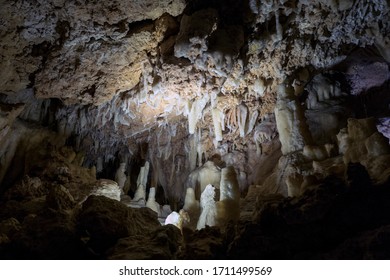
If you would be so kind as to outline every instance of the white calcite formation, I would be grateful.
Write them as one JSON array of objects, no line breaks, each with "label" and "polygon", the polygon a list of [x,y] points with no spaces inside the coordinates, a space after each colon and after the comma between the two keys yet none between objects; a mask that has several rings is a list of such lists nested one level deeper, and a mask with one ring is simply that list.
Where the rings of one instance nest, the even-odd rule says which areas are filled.
[{"label": "white calcite formation", "polygon": [[160,211],[161,213],[160,206],[156,201],[155,198],[156,189],[152,187],[152,188],[149,189],[149,192],[148,199],[145,206],[149,208],[155,212],[156,212],[157,215],[160,216]]},{"label": "white calcite formation", "polygon": [[146,200],[146,187],[149,170],[149,162],[146,162],[144,166],[140,168],[140,172],[137,179],[137,188],[133,198],[132,201],[135,204],[142,207],[145,206]]},{"label": "white calcite formation", "polygon": [[212,226],[216,225],[217,221],[217,210],[215,200],[215,187],[209,184],[205,188],[201,195],[200,202],[201,213],[197,224],[197,229],[199,230],[205,227],[206,226]]},{"label": "white calcite formation", "polygon": [[216,204],[217,213],[216,218],[218,226],[226,226],[228,222],[237,222],[240,216],[240,195],[239,184],[237,179],[237,175],[235,171],[233,166],[229,166],[222,169],[221,172],[220,195],[220,199]]},{"label": "white calcite formation", "polygon": [[188,188],[192,188],[196,190],[195,191],[196,198],[200,198],[201,192],[202,194],[206,186],[210,184],[217,188],[219,188],[221,177],[221,173],[220,169],[216,166],[214,162],[208,160],[203,166],[191,172],[188,178],[187,183]]},{"label": "white calcite formation", "polygon": [[120,163],[120,165],[117,170],[115,174],[115,180],[120,188],[123,190],[125,186],[127,178],[125,173],[126,169],[126,163]]},{"label": "white calcite formation", "polygon": [[90,195],[104,196],[115,200],[120,201],[120,197],[122,192],[122,190],[115,181],[110,180],[106,179],[100,179],[102,180],[98,180],[96,185],[94,189],[91,193]]},{"label": "white calcite formation", "polygon": [[285,84],[281,84],[278,89],[278,100],[275,109],[275,117],[278,130],[279,134],[279,139],[282,145],[281,151],[285,155],[297,151],[302,150],[309,140],[309,134],[307,126],[305,120],[304,113],[302,108],[298,101],[293,98],[292,93],[290,93]]},{"label": "white calcite formation", "polygon": [[224,116],[222,112],[217,108],[216,108],[212,110],[212,114],[213,122],[214,127],[215,141],[222,141],[223,139],[222,131],[224,130]]},{"label": "white calcite formation", "polygon": [[173,225],[177,227],[181,230],[182,230],[184,222],[185,223],[189,223],[190,219],[187,213],[187,212],[182,209],[178,212],[174,211],[170,214],[168,216],[165,220],[164,225],[172,224]]}]

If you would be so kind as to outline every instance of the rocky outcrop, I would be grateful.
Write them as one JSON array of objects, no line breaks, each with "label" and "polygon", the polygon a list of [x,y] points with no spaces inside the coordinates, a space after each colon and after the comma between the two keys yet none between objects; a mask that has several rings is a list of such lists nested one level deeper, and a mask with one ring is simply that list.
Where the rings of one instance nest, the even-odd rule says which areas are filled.
[{"label": "rocky outcrop", "polygon": [[[387,242],[385,238],[387,228],[381,226],[389,224],[388,206],[386,202],[389,196],[388,184],[381,186],[373,186],[367,181],[363,188],[354,184],[347,185],[341,180],[334,178],[328,178],[317,188],[307,191],[301,198],[287,199],[272,197],[259,199],[255,222],[245,224],[242,230],[233,242],[228,253],[232,258],[259,259],[313,259],[324,258],[328,259],[369,258],[375,257],[381,259],[387,256],[386,250]],[[363,244],[381,244],[385,247],[370,245],[366,247],[357,245],[358,240]],[[379,240],[375,237],[383,232],[384,239]],[[347,252],[347,248],[355,250],[359,253]],[[252,250],[253,244],[256,244],[256,250]],[[360,178],[356,182],[363,182]]]},{"label": "rocky outcrop", "polygon": [[102,196],[95,196],[91,195],[84,203],[78,217],[78,226],[79,230],[86,234],[89,240],[87,244],[96,252],[103,253],[110,247],[114,245],[117,240],[129,236],[140,235],[158,228],[160,224],[155,213],[151,210],[147,208],[134,209],[127,207],[119,202]]},{"label": "rocky outcrop", "polygon": [[59,186],[55,186],[51,187],[49,192],[47,196],[46,197],[46,202],[48,206],[49,207],[53,209],[61,211],[66,210],[70,210],[74,208],[76,203],[74,199],[68,190],[64,186],[58,185]]},{"label": "rocky outcrop", "polygon": [[153,259],[158,260],[169,260],[176,259],[180,251],[182,237],[179,229],[172,225],[167,225],[150,232],[148,235],[137,235],[130,237],[119,239],[117,243],[107,253],[107,259],[126,260],[149,260]]}]

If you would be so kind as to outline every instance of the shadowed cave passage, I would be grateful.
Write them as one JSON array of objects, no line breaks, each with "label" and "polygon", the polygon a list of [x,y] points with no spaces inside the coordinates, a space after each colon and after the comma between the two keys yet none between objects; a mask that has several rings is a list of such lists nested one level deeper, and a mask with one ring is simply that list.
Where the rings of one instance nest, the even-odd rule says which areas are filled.
[{"label": "shadowed cave passage", "polygon": [[388,259],[389,243],[389,187],[390,163],[389,94],[390,90],[389,11],[388,0],[363,1],[247,0],[238,1],[132,0],[103,2],[57,0],[28,3],[24,1],[6,1],[0,12],[0,221],[0,258],[5,259]]}]

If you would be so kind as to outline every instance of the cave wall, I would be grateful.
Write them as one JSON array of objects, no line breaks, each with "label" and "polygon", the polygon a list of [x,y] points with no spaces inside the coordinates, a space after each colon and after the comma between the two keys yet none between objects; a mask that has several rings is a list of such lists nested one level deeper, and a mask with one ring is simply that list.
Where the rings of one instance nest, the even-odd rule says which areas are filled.
[{"label": "cave wall", "polygon": [[[330,96],[353,95],[361,88],[355,82],[350,89],[335,91],[334,81],[324,82],[315,75],[339,66],[357,48],[366,49],[381,58],[379,68],[385,71],[389,61],[389,29],[388,2],[383,0],[367,1],[273,1],[229,1],[229,5],[222,1],[118,1],[102,2],[80,1],[2,1],[0,29],[0,83],[1,103],[16,108],[19,103],[25,104],[18,119],[56,132],[61,140],[84,154],[84,167],[96,167],[98,175],[104,171],[114,179],[114,172],[121,162],[127,162],[127,174],[136,161],[141,165],[146,159],[152,163],[153,185],[162,187],[167,198],[184,201],[185,181],[189,174],[209,159],[220,159],[228,165],[234,165],[240,178],[242,192],[251,184],[260,184],[265,180],[257,176],[266,157],[274,159],[263,167],[268,170],[281,164],[273,154],[278,135],[273,114],[275,106],[279,110],[290,106],[291,115],[296,118],[299,114],[303,123],[308,119],[311,136],[294,148],[300,150],[307,144],[316,144],[325,133],[311,129],[327,117],[318,117],[314,103],[306,102],[304,97],[318,99],[318,88],[334,87],[326,91]],[[17,151],[24,151],[28,145],[26,139],[36,134],[35,130],[16,137],[20,130],[10,119],[8,109],[2,109],[2,115],[6,120],[1,130],[3,145],[0,156],[2,161],[0,181],[10,175],[13,160],[20,161],[24,167],[26,159],[17,155]],[[283,154],[294,152],[284,142],[297,139],[299,134],[281,138]],[[281,84],[291,93],[288,103],[277,97]],[[338,68],[345,75],[359,75],[360,61],[355,68]],[[336,107],[322,114],[328,116],[335,112],[345,116],[343,104],[338,111]],[[309,109],[304,117],[293,108]],[[329,128],[333,135],[341,128],[337,126]],[[335,136],[322,144],[335,140]],[[24,174],[23,168],[16,173]],[[339,122],[346,125],[346,119]],[[316,87],[313,78],[320,86]],[[336,121],[330,118],[327,123]]]}]

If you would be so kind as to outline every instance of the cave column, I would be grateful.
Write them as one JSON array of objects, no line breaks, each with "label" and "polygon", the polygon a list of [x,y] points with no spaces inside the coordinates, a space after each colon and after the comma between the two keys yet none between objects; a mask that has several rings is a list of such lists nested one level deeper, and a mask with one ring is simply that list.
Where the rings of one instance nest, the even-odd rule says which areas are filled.
[{"label": "cave column", "polygon": [[282,148],[281,148],[283,155],[286,155],[298,151],[303,150],[304,146],[311,142],[311,136],[306,123],[304,115],[304,111],[300,103],[295,98],[293,88],[288,88],[284,83],[278,86],[278,98],[275,109],[275,113],[276,123]]}]

